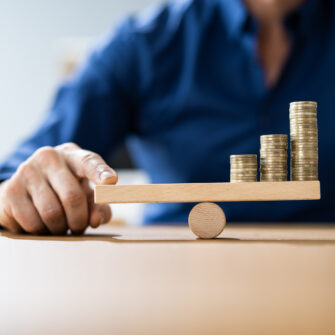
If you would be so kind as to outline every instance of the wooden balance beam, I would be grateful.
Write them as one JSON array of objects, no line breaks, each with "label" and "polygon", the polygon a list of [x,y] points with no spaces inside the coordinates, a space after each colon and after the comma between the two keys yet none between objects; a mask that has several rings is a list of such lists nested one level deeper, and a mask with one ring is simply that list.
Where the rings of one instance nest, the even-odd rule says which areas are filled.
[{"label": "wooden balance beam", "polygon": [[128,185],[99,185],[95,186],[95,202],[99,204],[116,203],[172,203],[187,202],[191,203],[196,202],[225,202],[248,201],[273,201],[296,200],[317,200],[321,197],[319,181],[287,181],[283,182],[255,182],[233,183],[191,183],[169,184]]},{"label": "wooden balance beam", "polygon": [[287,181],[285,182],[255,182],[233,183],[191,183],[169,184],[127,185],[97,185],[95,188],[95,202],[100,204],[115,203],[170,203],[187,202],[191,203],[195,202],[199,202],[191,211],[189,215],[188,221],[190,228],[196,236],[207,239],[217,237],[224,229],[226,222],[226,218],[224,213],[220,206],[217,205],[213,202],[260,201],[310,200],[317,200],[321,198],[320,181]]}]

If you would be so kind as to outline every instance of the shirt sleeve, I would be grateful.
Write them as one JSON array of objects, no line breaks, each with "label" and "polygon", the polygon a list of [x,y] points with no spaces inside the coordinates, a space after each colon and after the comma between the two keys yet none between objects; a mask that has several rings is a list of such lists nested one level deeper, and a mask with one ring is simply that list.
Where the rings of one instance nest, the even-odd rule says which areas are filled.
[{"label": "shirt sleeve", "polygon": [[96,152],[105,157],[117,147],[133,129],[133,119],[135,114],[136,98],[136,81],[137,72],[135,43],[129,22],[126,21],[96,47],[84,65],[78,70],[71,80],[67,81],[59,88],[52,105],[44,120],[34,133],[17,146],[15,150],[0,164],[0,180],[8,179],[14,174],[18,166],[24,161],[38,148],[46,145],[53,146],[68,142],[74,142],[86,149]]}]

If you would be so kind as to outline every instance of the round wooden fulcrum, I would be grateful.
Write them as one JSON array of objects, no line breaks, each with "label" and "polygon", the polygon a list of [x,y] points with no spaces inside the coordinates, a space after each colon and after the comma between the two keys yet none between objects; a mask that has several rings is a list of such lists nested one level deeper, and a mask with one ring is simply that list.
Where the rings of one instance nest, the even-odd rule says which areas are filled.
[{"label": "round wooden fulcrum", "polygon": [[198,204],[194,206],[189,215],[188,222],[190,228],[194,234],[200,238],[205,239],[211,239],[217,237],[223,230],[226,224],[226,218],[224,212],[221,207],[214,203],[208,202],[204,202]]}]

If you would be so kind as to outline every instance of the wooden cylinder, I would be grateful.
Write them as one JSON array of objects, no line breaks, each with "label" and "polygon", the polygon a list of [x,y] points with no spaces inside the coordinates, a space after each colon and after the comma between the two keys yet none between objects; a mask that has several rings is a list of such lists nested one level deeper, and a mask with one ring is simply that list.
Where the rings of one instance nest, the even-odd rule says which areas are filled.
[{"label": "wooden cylinder", "polygon": [[205,239],[211,239],[217,237],[223,230],[226,224],[226,218],[224,212],[221,207],[214,203],[208,202],[204,202],[198,204],[194,206],[189,215],[188,222],[190,228],[194,234],[200,238]]}]

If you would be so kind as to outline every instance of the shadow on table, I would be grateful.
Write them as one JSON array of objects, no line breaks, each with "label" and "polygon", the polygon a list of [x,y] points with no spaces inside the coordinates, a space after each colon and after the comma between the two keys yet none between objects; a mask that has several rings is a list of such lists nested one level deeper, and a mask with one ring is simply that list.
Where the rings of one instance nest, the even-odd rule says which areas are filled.
[{"label": "shadow on table", "polygon": [[72,235],[60,236],[34,236],[26,234],[13,234],[0,229],[0,236],[16,240],[76,242],[85,241],[98,241],[116,243],[207,243],[227,243],[247,243],[254,244],[256,243],[308,245],[335,245],[335,228],[328,226],[315,227],[303,226],[248,226],[242,225],[237,227],[227,227],[224,231],[222,235],[215,239],[210,240],[198,239],[187,228],[171,226],[167,227],[149,227],[131,228],[107,227],[108,229],[89,230],[86,234],[79,236]]}]

